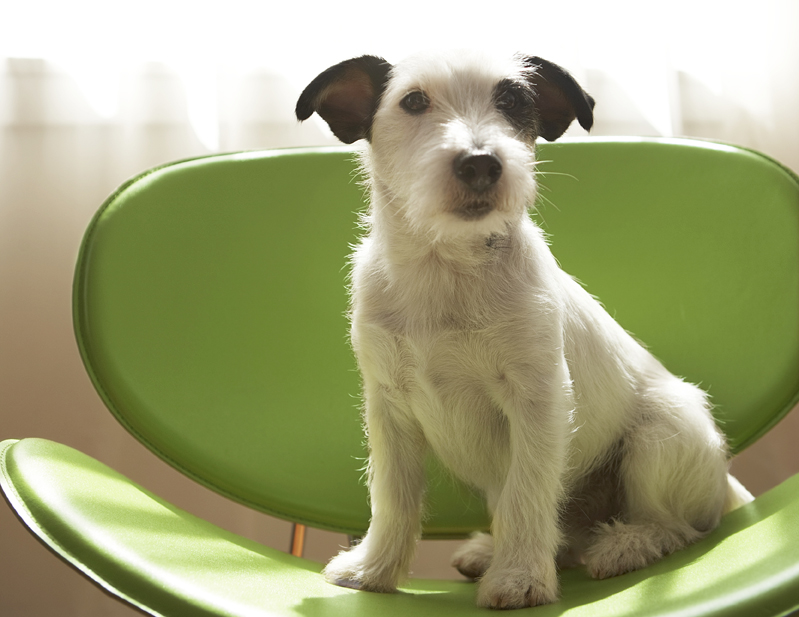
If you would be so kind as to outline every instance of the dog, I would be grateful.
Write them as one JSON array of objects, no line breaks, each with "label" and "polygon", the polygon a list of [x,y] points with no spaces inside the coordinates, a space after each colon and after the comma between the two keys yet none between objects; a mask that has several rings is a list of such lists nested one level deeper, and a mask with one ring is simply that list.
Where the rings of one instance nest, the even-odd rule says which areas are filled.
[{"label": "dog", "polygon": [[369,445],[370,528],[361,542],[331,559],[324,572],[330,583],[371,591],[391,593],[408,570],[422,529],[425,454],[431,450],[455,476],[484,493],[491,516],[490,534],[476,534],[454,554],[453,564],[463,575],[478,581],[477,604],[493,608],[519,608],[553,602],[559,597],[558,568],[583,564],[592,577],[605,578],[642,568],[708,534],[726,512],[753,498],[728,472],[729,456],[725,438],[715,425],[706,393],[672,374],[614,320],[586,290],[558,266],[539,227],[527,216],[536,196],[536,139],[556,140],[575,119],[585,130],[592,127],[594,101],[564,68],[538,57],[522,55],[500,60],[472,52],[419,54],[393,66],[375,55],[352,58],[322,71],[301,93],[295,111],[301,122],[316,112],[345,144],[365,140],[360,160],[371,197],[364,233],[351,258],[351,340],[362,377],[365,428]]}]

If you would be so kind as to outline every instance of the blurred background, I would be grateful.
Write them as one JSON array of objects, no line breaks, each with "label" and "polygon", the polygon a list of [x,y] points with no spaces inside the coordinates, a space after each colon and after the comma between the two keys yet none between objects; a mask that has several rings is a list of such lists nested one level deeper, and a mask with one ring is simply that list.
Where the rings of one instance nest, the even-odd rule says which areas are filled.
[{"label": "blurred background", "polygon": [[[395,61],[416,50],[440,47],[474,47],[535,54],[564,65],[597,100],[594,135],[695,136],[756,148],[799,171],[799,3],[795,0],[726,1],[688,0],[543,2],[535,0],[462,3],[409,0],[402,2],[273,2],[269,1],[73,0],[10,2],[0,0],[0,438],[42,437],[60,441],[88,453],[183,508],[228,529],[280,549],[288,549],[290,525],[226,501],[171,470],[125,432],[105,410],[83,370],[71,329],[71,280],[81,236],[94,212],[118,185],[143,170],[168,161],[216,152],[335,143],[325,126],[315,119],[298,126],[292,111],[299,92],[320,71],[341,60],[368,52]],[[52,556],[1,506],[0,515],[0,611],[5,617],[130,616],[134,611],[112,600]],[[757,495],[799,470],[799,419],[794,411],[780,426],[734,461],[734,472]],[[413,570],[417,576],[455,577],[448,565],[452,542],[423,542]],[[345,536],[310,530],[305,555],[324,562],[345,543]]]}]

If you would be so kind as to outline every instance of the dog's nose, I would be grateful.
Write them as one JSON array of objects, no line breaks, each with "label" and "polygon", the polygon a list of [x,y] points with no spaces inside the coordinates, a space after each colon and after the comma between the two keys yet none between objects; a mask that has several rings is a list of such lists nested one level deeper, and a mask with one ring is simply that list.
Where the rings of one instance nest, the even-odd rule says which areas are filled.
[{"label": "dog's nose", "polygon": [[454,166],[456,176],[474,191],[482,192],[497,182],[502,172],[502,163],[496,155],[487,151],[475,151],[462,154],[455,159]]}]

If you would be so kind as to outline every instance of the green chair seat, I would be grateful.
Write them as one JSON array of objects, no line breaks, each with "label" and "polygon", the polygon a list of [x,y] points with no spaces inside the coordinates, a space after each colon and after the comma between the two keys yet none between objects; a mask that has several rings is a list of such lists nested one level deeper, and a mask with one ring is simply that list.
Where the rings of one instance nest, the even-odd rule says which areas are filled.
[{"label": "green chair seat", "polygon": [[[474,606],[475,585],[467,582],[412,579],[402,586],[400,594],[373,594],[329,585],[319,573],[322,565],[271,549],[211,525],[165,502],[95,460],[75,450],[48,440],[27,439],[0,443],[0,483],[17,513],[47,546],[105,589],[154,615],[275,616],[297,617],[346,615],[439,617],[443,615],[487,615],[487,611]],[[750,617],[785,614],[799,603],[799,479],[797,475],[755,501],[725,517],[720,527],[702,542],[670,556],[647,569],[604,581],[592,581],[581,568],[562,572],[562,601],[532,610],[539,617],[562,615],[570,617],[645,615]]]},{"label": "green chair seat", "polygon": [[[89,375],[106,405],[127,430],[167,463],[221,495],[283,519],[356,535],[368,526],[369,508],[362,476],[365,457],[358,402],[359,378],[347,341],[347,257],[365,204],[349,148],[322,148],[217,155],[161,166],[132,179],[106,200],[87,231],[75,271],[74,316],[77,341]],[[586,139],[540,146],[538,221],[552,237],[553,254],[673,371],[708,389],[733,452],[741,451],[775,425],[799,401],[799,179],[769,158],[741,148],[690,140]],[[57,554],[112,594],[153,615],[299,615],[486,614],[474,606],[474,584],[411,579],[401,594],[375,595],[325,584],[317,564],[268,549],[190,516],[84,455],[51,441],[25,439],[2,442],[0,486],[21,521]],[[709,538],[644,570],[606,581],[589,580],[582,569],[562,573],[563,599],[555,605],[533,609],[539,615],[782,615],[799,606],[799,532],[796,528],[799,479],[794,478],[726,518]],[[489,526],[482,499],[430,461],[425,538],[453,538]]]}]

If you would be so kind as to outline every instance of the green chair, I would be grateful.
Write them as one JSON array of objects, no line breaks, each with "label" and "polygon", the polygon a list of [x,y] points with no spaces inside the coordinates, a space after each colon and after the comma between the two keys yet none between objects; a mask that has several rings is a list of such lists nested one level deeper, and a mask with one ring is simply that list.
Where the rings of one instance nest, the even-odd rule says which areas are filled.
[{"label": "green chair", "polygon": [[[78,343],[88,372],[104,402],[126,429],[166,462],[202,484],[238,502],[295,523],[357,535],[366,531],[369,513],[362,475],[365,454],[358,405],[359,380],[347,341],[347,257],[365,201],[348,148],[270,151],[211,156],[158,167],[127,182],[100,209],[83,239],[74,285],[74,319]],[[565,270],[580,278],[625,327],[644,340],[672,371],[702,385],[712,394],[718,419],[736,453],[761,437],[796,404],[799,392],[799,177],[770,159],[742,148],[688,140],[588,139],[541,145],[539,220],[552,238],[553,251]],[[0,485],[20,520],[53,552],[112,594],[151,615],[299,616],[487,615],[474,606],[475,586],[469,582],[410,579],[398,594],[382,595],[336,587],[323,581],[320,564],[277,551],[220,529],[173,506],[100,463],[64,445],[35,438],[0,443]],[[708,538],[646,569],[604,581],[592,581],[581,568],[562,572],[562,601],[530,610],[537,616],[715,615],[766,616],[787,615],[799,605],[799,474],[726,518]],[[481,501],[430,461],[428,538],[461,537],[488,524]]]}]

